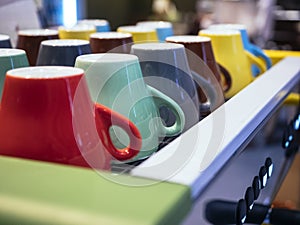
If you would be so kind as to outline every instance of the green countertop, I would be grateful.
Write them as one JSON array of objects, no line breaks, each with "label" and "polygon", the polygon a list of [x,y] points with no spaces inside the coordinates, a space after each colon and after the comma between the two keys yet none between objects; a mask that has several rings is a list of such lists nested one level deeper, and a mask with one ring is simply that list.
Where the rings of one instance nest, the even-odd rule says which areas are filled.
[{"label": "green countertop", "polygon": [[[180,223],[191,208],[191,200],[189,187],[177,184],[165,182],[155,182],[151,185],[142,185],[149,184],[149,180],[122,175],[118,175],[118,180],[122,180],[122,185],[105,178],[109,173],[85,169],[27,160],[5,157],[0,157],[0,224],[11,225],[30,225],[76,225],[89,225],[98,224],[111,225],[116,224],[120,225],[169,224],[174,225]],[[141,186],[123,185],[125,184],[138,184]]]}]

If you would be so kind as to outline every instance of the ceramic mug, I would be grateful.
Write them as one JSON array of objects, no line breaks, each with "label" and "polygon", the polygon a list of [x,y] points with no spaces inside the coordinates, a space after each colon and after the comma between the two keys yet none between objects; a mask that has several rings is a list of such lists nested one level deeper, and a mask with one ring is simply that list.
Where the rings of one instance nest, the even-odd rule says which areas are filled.
[{"label": "ceramic mug", "polygon": [[[282,60],[286,57],[300,57],[300,51],[296,51],[280,50],[266,50],[265,48],[264,52],[271,60],[273,65],[277,64],[278,62]],[[285,99],[284,103],[290,105],[298,105],[300,101],[300,94],[298,93],[290,93],[286,99]]]},{"label": "ceramic mug", "polygon": [[[130,119],[137,127],[141,133],[142,141],[142,146],[141,150],[137,156],[126,162],[131,162],[147,158],[158,149],[160,137],[169,136],[174,136],[180,134],[184,126],[184,115],[180,107],[171,99],[162,93],[151,87],[146,85],[143,79],[137,56],[126,54],[107,53],[103,54],[99,53],[79,56],[76,60],[75,66],[84,69],[90,92],[93,100],[109,107]],[[172,111],[176,117],[174,125],[169,126],[165,126],[162,121],[159,115],[159,107],[166,107]],[[116,130],[112,132],[119,139],[121,143],[126,141],[122,135]]]},{"label": "ceramic mug", "polygon": [[121,26],[117,28],[117,32],[125,33],[129,33],[132,34],[133,40],[135,43],[144,42],[158,42],[158,39],[156,29],[154,28],[139,26]]},{"label": "ceramic mug", "polygon": [[110,24],[108,21],[109,20],[101,19],[82,19],[84,20],[80,20],[76,23],[81,24],[91,25],[95,26],[96,30],[96,32],[107,32],[111,31]]},{"label": "ceramic mug", "polygon": [[59,26],[58,30],[59,38],[62,39],[74,39],[89,40],[89,38],[92,33],[96,33],[96,27],[93,25],[81,24],[77,24],[77,25],[70,27],[63,26]]},{"label": "ceramic mug", "polygon": [[[272,63],[270,57],[268,57],[268,55],[264,53],[262,49],[256,45],[251,43],[249,38],[247,30],[245,25],[241,24],[213,24],[209,26],[208,29],[223,29],[221,30],[227,29],[236,30],[240,31],[244,48],[251,53],[256,56],[261,58],[265,63],[267,69],[269,69],[272,65]],[[253,64],[252,67],[252,74],[255,76],[259,74],[259,70],[256,65]]]},{"label": "ceramic mug", "polygon": [[45,40],[58,39],[58,32],[57,30],[45,29],[29,29],[25,30],[20,30],[18,33],[16,48],[25,50],[27,54],[28,59],[31,66],[35,66],[37,60],[40,43]]},{"label": "ceramic mug", "polygon": [[21,67],[25,67],[29,66],[29,63],[25,51],[20,49],[0,48],[0,100],[1,98],[3,89],[6,73],[8,70]]},{"label": "ceramic mug", "polygon": [[138,26],[153,28],[156,30],[157,36],[159,41],[161,42],[165,42],[165,39],[170,36],[172,36],[174,35],[173,26],[171,22],[163,21],[141,21],[136,24]]},{"label": "ceramic mug", "polygon": [[200,36],[205,36],[211,38],[213,50],[217,61],[226,68],[229,72],[231,76],[232,83],[230,89],[225,93],[225,97],[228,98],[232,97],[241,90],[253,81],[255,79],[252,75],[251,65],[254,64],[260,69],[261,73],[265,72],[266,68],[264,62],[259,58],[251,54],[244,49],[240,32],[236,30],[219,30],[206,29],[198,31]]},{"label": "ceramic mug", "polygon": [[[141,145],[140,135],[138,130],[129,120],[108,108],[100,104],[94,104],[91,100],[84,76],[84,71],[78,68],[55,66],[39,66],[22,68],[14,69],[7,72],[1,104],[0,113],[0,154],[5,155],[30,159],[78,166],[105,169],[109,169],[111,159],[126,160],[135,156],[138,152]],[[114,145],[109,135],[109,129],[113,126],[119,126],[126,132],[130,140],[128,145],[122,149],[117,149]],[[80,104],[75,104],[75,97],[80,100]],[[87,136],[89,141],[83,141]]]},{"label": "ceramic mug", "polygon": [[[214,54],[211,43],[211,39],[207,37],[202,37],[195,35],[179,35],[177,36],[171,36],[166,38],[166,42],[171,43],[176,43],[184,45],[186,49],[188,59],[191,69],[200,73],[205,71],[205,67],[201,66],[201,62],[196,62],[198,61],[195,55],[205,63],[211,71],[218,81],[222,87],[224,93],[230,89],[231,83],[231,77],[229,73],[225,67],[216,62]],[[202,102],[206,101],[206,97],[200,88],[198,88],[198,94]],[[207,73],[211,73],[208,70]]]},{"label": "ceramic mug", "polygon": [[90,44],[92,52],[93,53],[104,53],[108,52],[121,53],[125,53],[129,54],[131,49],[131,46],[133,42],[132,36],[130,33],[110,32],[99,32],[90,35]]},{"label": "ceramic mug", "polygon": [[0,34],[0,48],[12,48],[12,46],[10,38],[8,35]]},{"label": "ceramic mug", "polygon": [[[190,69],[184,46],[180,44],[168,43],[145,43],[141,44],[134,44],[132,47],[132,54],[138,56],[141,66],[143,75],[146,83],[156,88],[174,100],[181,107],[184,112],[186,120],[184,131],[187,130],[198,122],[202,115],[208,110],[212,111],[219,107],[224,101],[223,93],[220,95],[217,94],[214,84],[200,75]],[[201,103],[197,93],[197,84],[206,93],[209,100],[207,103]]]},{"label": "ceramic mug", "polygon": [[37,65],[40,66],[48,65],[65,66],[74,66],[75,62],[77,56],[84,54],[88,54],[91,53],[91,50],[89,42],[85,40],[71,39],[58,39],[54,40],[50,40],[44,41],[41,43],[38,55],[37,61]]}]

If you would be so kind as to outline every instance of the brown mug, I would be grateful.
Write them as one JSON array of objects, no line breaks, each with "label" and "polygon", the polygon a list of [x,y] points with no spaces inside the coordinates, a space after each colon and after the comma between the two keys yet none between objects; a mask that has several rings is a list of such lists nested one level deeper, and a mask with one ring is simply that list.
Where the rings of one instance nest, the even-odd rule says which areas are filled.
[{"label": "brown mug", "polygon": [[131,46],[133,42],[132,36],[130,33],[110,32],[99,32],[90,35],[90,44],[92,52],[93,53],[104,53],[108,52],[117,53],[124,53],[129,54],[131,50]]},{"label": "brown mug", "polygon": [[[184,45],[184,47],[191,51],[187,51],[187,55],[190,65],[191,69],[195,71],[199,70],[198,66],[200,65],[195,61],[198,56],[206,64],[220,84],[224,93],[230,88],[231,84],[231,77],[228,71],[223,66],[216,62],[210,38],[206,37],[203,37],[195,35],[181,35],[179,36],[171,36],[166,38],[166,42],[172,43],[176,43]],[[206,101],[206,97],[200,88],[198,88],[198,94],[202,103]],[[206,69],[202,67],[201,70]],[[197,57],[193,56],[195,54]]]},{"label": "brown mug", "polygon": [[16,48],[25,50],[28,58],[29,63],[31,66],[35,66],[37,60],[40,43],[45,40],[55,39],[59,38],[57,30],[43,29],[29,29],[27,30],[20,30],[18,33],[17,43]]}]

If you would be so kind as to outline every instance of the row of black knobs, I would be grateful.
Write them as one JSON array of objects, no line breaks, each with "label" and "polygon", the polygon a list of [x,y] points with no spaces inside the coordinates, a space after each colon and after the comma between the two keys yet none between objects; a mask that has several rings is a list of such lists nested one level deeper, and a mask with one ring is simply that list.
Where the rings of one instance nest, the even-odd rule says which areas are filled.
[{"label": "row of black knobs", "polygon": [[237,225],[241,225],[245,223],[247,216],[251,211],[253,209],[254,201],[258,199],[261,190],[265,188],[267,184],[268,179],[271,177],[273,170],[273,164],[272,160],[269,156],[265,161],[265,164],[261,167],[259,171],[259,175],[254,177],[253,180],[252,185],[247,188],[243,199],[240,199],[236,207],[236,214],[235,216]]},{"label": "row of black knobs", "polygon": [[[252,185],[247,188],[243,199],[241,199],[237,202],[218,200],[214,200],[207,203],[205,211],[206,219],[210,222],[215,225],[235,224],[240,225],[244,224],[245,222],[253,224],[260,224],[264,222],[267,214],[272,224],[279,224],[300,225],[300,212],[295,210],[270,208],[271,207],[259,204],[254,204],[254,201],[258,199],[261,190],[265,188],[268,180],[271,176],[273,171],[273,164],[272,160],[269,156],[265,161],[264,165],[260,168],[258,176],[253,177]],[[295,117],[288,123],[284,130],[282,141],[282,146],[285,151],[285,157],[287,159],[295,155],[298,151],[300,144],[300,109]]]},{"label": "row of black knobs", "polygon": [[205,214],[206,218],[210,223],[215,225],[236,224],[240,225],[250,221],[262,221],[264,218],[260,215],[266,215],[265,209],[261,210],[257,214],[257,209],[256,204],[254,205],[255,200],[257,200],[260,194],[261,190],[265,188],[267,184],[268,179],[272,176],[273,168],[273,164],[272,159],[268,157],[265,161],[264,165],[260,169],[258,175],[253,178],[252,185],[247,188],[245,192],[244,197],[237,202],[233,202],[224,200],[213,200],[207,203],[205,210]]},{"label": "row of black knobs", "polygon": [[[245,198],[240,200],[239,201],[236,208],[236,225],[240,225],[244,223],[247,215],[252,208],[255,200],[256,200],[259,194],[259,191],[265,187],[267,182],[271,175],[273,170],[273,164],[271,158],[268,157],[265,162],[265,165],[261,167],[259,173],[259,177],[256,176],[253,181],[252,187],[253,189],[251,191],[251,187],[247,188]],[[297,113],[295,117],[288,124],[285,129],[283,135],[282,142],[282,146],[285,150],[285,155],[287,158],[292,156],[296,154],[299,148],[300,142],[300,113]],[[252,198],[252,192],[253,190],[254,198]],[[259,180],[259,185],[258,183]]]}]

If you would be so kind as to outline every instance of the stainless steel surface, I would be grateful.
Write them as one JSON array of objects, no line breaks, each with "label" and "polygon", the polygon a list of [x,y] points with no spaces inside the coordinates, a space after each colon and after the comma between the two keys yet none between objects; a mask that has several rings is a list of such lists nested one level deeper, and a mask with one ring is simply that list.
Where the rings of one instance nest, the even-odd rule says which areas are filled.
[{"label": "stainless steel surface", "polygon": [[[199,224],[204,225],[209,224],[205,218],[205,205],[210,201],[218,199],[232,201],[237,201],[243,197],[247,188],[252,185],[253,178],[258,175],[260,167],[264,164],[266,158],[271,157],[274,164],[274,171],[265,188],[260,191],[259,198],[254,202],[256,203],[271,204],[273,194],[276,190],[276,187],[281,184],[277,182],[279,177],[279,182],[283,182],[281,178],[284,178],[286,173],[291,165],[292,159],[289,160],[289,163],[285,163],[284,151],[279,144],[271,146],[251,147],[246,148],[242,153],[232,158],[209,185],[201,194],[194,204],[193,208],[188,216],[182,224],[185,225],[192,225]],[[285,165],[284,173],[281,172],[281,167]]]},{"label": "stainless steel surface", "polygon": [[288,94],[300,79],[300,58],[294,57],[288,57],[277,64],[245,88],[219,108],[203,120],[166,146],[144,162],[131,171],[131,175],[184,184],[191,187],[192,197],[194,200],[206,189],[208,184],[220,173],[223,166],[234,156],[246,147],[248,143],[259,130],[263,124],[267,121],[278,108]]}]

